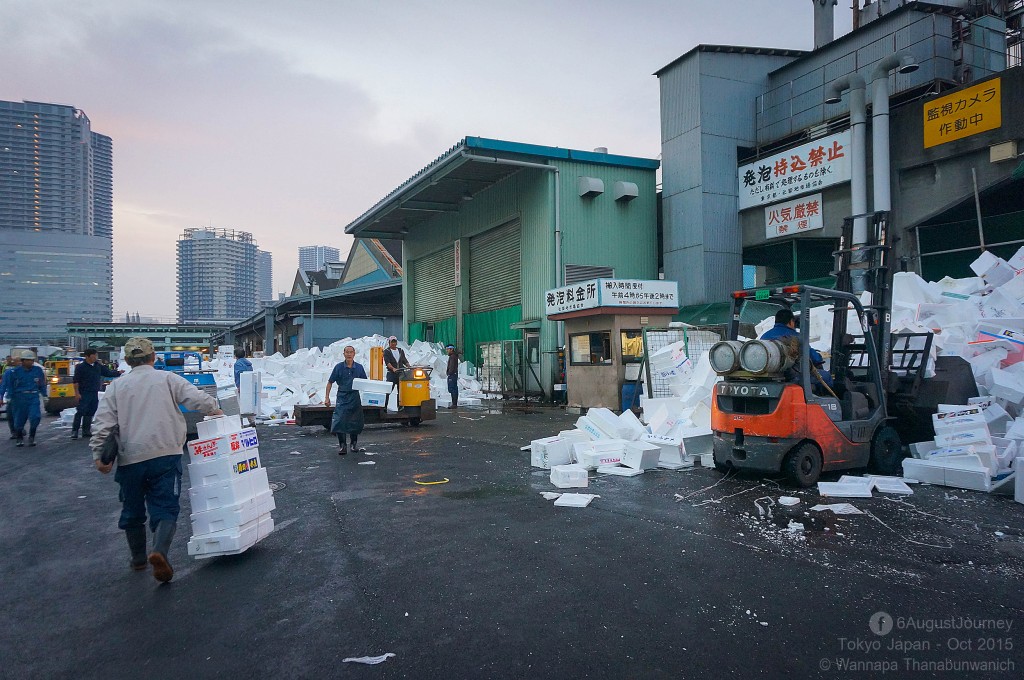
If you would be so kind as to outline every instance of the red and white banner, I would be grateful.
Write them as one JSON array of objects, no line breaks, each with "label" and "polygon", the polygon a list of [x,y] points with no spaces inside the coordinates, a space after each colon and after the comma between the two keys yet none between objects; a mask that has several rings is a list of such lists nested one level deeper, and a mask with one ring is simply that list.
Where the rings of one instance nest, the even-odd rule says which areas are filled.
[{"label": "red and white banner", "polygon": [[766,239],[788,236],[823,228],[822,205],[822,195],[818,193],[790,201],[765,207]]}]

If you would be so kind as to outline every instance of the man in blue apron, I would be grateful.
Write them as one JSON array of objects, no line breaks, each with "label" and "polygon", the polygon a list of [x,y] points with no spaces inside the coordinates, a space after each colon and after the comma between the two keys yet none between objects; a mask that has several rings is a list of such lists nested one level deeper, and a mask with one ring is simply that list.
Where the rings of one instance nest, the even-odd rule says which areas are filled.
[{"label": "man in blue apron", "polygon": [[339,455],[347,455],[346,433],[351,438],[351,451],[355,453],[361,450],[357,446],[358,435],[363,431],[364,420],[359,391],[352,389],[352,381],[357,378],[366,379],[367,375],[363,366],[354,361],[355,353],[354,347],[348,345],[344,350],[344,361],[335,366],[329,378],[324,403],[328,408],[331,404],[331,393],[333,385],[338,384],[336,404],[330,431],[337,434],[339,443]]},{"label": "man in blue apron", "polygon": [[8,395],[12,395],[10,411],[13,415],[15,432],[18,447],[24,446],[24,427],[27,420],[30,426],[29,435],[29,446],[36,446],[35,439],[37,428],[41,419],[40,396],[45,394],[47,382],[43,369],[35,364],[35,353],[29,350],[23,350],[21,356],[21,366],[13,369],[4,375],[2,390],[0,394],[0,406]]}]

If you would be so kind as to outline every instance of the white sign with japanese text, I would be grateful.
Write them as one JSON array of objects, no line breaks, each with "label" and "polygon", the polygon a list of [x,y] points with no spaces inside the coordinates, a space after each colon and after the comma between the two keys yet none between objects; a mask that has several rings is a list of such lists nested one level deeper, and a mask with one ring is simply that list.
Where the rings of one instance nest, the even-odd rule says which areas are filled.
[{"label": "white sign with japanese text", "polygon": [[678,307],[678,284],[674,281],[596,279],[562,287],[546,292],[546,314],[550,316],[569,312],[601,307],[632,307],[667,308]]},{"label": "white sign with japanese text", "polygon": [[738,170],[739,197],[738,202],[740,210],[773,203],[792,197],[815,191],[837,184],[850,181],[850,131],[847,130],[762,159],[754,163],[742,166]]},{"label": "white sign with japanese text", "polygon": [[822,198],[820,193],[765,207],[766,238],[768,239],[792,235],[823,228],[822,205]]}]

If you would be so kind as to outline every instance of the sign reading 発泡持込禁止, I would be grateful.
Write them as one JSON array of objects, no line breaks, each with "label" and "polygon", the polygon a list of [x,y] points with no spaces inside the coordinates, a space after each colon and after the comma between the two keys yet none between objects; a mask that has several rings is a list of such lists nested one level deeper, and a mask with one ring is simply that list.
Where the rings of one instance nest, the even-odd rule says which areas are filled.
[{"label": "sign reading \u767a\u6ce1\u6301\u8fbc\u7981\u6b62", "polygon": [[823,228],[822,205],[822,195],[818,193],[789,201],[765,207],[766,238],[768,239],[792,235]]},{"label": "sign reading \u767a\u6ce1\u6301\u8fbc\u7981\u6b62", "polygon": [[923,147],[928,148],[990,130],[1001,127],[1001,81],[999,77],[933,100],[923,104]]},{"label": "sign reading \u767a\u6ce1\u6301\u8fbc\u7981\u6b62", "polygon": [[600,307],[626,307],[667,308],[678,307],[678,285],[676,281],[648,280],[598,279],[576,283],[547,291],[545,295],[547,316]]},{"label": "sign reading \u767a\u6ce1\u6301\u8fbc\u7981\u6b62", "polygon": [[765,205],[821,189],[850,180],[850,132],[847,130],[779,153],[740,167],[738,171],[738,206],[740,210]]}]

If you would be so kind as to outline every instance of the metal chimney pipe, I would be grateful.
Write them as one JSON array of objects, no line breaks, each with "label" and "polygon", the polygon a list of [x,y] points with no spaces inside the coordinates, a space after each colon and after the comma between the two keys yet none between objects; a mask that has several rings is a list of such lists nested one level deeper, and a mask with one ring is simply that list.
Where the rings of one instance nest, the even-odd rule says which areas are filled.
[{"label": "metal chimney pipe", "polygon": [[[867,244],[867,224],[866,220],[867,206],[866,173],[866,82],[858,73],[853,73],[836,80],[830,84],[827,91],[826,103],[839,103],[844,91],[849,89],[850,97],[851,146],[851,207],[854,220],[851,246],[855,247]],[[854,293],[859,294],[865,290],[864,271],[864,252],[854,252],[851,257],[851,285]]]},{"label": "metal chimney pipe", "polygon": [[818,49],[834,40],[834,8],[837,4],[837,0],[812,0],[814,7],[814,49]]},{"label": "metal chimney pipe", "polygon": [[888,72],[896,68],[901,73],[908,73],[917,70],[918,66],[909,52],[901,51],[887,57],[880,61],[873,70],[871,83],[872,93],[872,116],[873,194],[874,212],[891,211],[889,109]]}]

